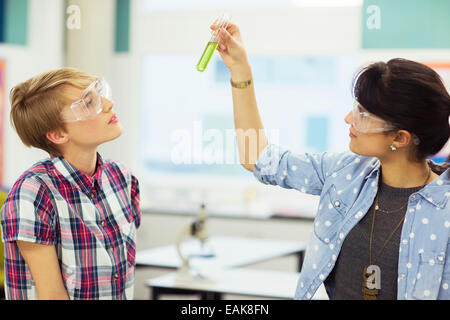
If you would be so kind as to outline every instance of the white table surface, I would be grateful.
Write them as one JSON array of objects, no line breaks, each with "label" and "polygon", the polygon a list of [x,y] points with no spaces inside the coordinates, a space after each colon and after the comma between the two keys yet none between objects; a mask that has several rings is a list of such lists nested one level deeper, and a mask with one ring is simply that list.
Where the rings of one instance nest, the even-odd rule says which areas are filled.
[{"label": "white table surface", "polygon": [[[147,281],[146,286],[151,287],[184,289],[215,292],[229,294],[263,297],[273,299],[293,299],[299,274],[295,272],[284,272],[278,271],[241,268],[237,269],[211,269],[202,271],[204,278],[196,278],[180,272],[173,272]],[[313,297],[314,300],[328,300],[328,296],[323,285],[321,285]]]},{"label": "white table surface", "polygon": [[[208,244],[216,255],[211,258],[190,258],[190,266],[201,266],[206,265],[218,268],[231,268],[243,266],[264,261],[271,259],[301,252],[305,250],[306,246],[303,242],[250,238],[219,236],[209,238]],[[136,261],[136,265],[170,268],[177,268],[181,266],[181,261],[177,253],[175,245],[165,246],[137,252]],[[200,241],[194,239],[183,243],[181,248],[184,255],[200,251]]]}]

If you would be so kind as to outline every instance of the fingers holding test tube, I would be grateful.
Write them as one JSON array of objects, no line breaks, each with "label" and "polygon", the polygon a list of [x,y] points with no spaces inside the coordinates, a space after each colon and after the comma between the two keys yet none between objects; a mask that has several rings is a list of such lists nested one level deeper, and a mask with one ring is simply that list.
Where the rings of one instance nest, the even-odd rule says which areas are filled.
[{"label": "fingers holding test tube", "polygon": [[225,64],[230,70],[234,67],[241,64],[248,64],[247,55],[245,49],[243,45],[240,31],[238,26],[230,22],[229,22],[227,26],[218,30],[218,26],[216,22],[209,27],[214,31],[218,31],[218,43],[217,50],[221,56]]},{"label": "fingers holding test tube", "polygon": [[218,34],[221,29],[226,28],[230,20],[228,14],[224,14],[214,22],[215,29],[212,30],[212,34],[210,39],[202,54],[200,59],[197,65],[197,70],[201,72],[205,71],[218,45],[219,39],[219,34]]}]

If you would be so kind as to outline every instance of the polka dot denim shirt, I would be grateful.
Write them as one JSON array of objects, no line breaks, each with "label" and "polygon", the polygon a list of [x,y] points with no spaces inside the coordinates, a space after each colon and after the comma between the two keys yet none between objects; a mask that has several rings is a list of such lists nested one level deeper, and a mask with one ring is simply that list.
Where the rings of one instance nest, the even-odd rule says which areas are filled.
[{"label": "polka dot denim shirt", "polygon": [[[305,154],[297,155],[272,144],[264,149],[255,166],[254,175],[261,182],[314,195],[320,195],[320,202],[313,229],[295,294],[295,299],[311,299],[318,288],[332,271],[344,240],[348,233],[362,218],[371,206],[377,193],[380,171],[380,163],[377,158],[363,157],[350,152],[340,153]],[[450,250],[449,241],[450,219],[450,170],[429,161],[430,166],[440,177],[409,197],[405,220],[402,228],[399,253],[397,299],[450,299]]]}]

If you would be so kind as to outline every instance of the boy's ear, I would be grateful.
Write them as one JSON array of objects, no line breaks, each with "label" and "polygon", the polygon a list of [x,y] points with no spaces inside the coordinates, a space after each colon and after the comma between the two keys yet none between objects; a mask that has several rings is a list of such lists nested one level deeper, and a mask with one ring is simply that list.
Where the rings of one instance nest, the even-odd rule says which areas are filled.
[{"label": "boy's ear", "polygon": [[69,138],[67,134],[67,133],[62,130],[53,130],[55,131],[50,131],[46,133],[46,138],[53,143],[59,145],[68,142]]}]

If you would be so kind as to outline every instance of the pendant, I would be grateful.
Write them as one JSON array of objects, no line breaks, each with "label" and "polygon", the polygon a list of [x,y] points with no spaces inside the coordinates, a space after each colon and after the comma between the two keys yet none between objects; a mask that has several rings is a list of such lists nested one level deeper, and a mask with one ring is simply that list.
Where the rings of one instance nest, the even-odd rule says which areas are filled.
[{"label": "pendant", "polygon": [[365,300],[376,300],[376,296],[378,295],[381,288],[381,271],[378,265],[371,265],[364,268],[363,277],[363,288],[362,286],[363,298]]}]

